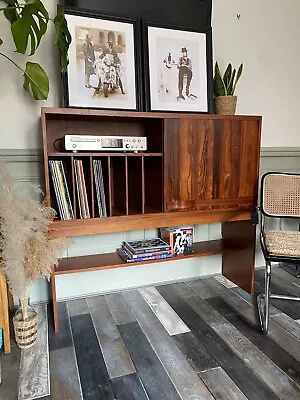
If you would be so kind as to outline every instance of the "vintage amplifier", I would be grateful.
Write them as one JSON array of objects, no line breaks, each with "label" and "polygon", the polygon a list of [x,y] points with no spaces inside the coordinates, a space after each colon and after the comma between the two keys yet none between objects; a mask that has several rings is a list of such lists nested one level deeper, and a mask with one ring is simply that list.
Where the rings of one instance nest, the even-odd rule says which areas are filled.
[{"label": "vintage amplifier", "polygon": [[103,136],[81,135],[64,135],[65,150],[74,152],[81,151],[124,151],[143,152],[147,150],[147,137],[114,136]]}]

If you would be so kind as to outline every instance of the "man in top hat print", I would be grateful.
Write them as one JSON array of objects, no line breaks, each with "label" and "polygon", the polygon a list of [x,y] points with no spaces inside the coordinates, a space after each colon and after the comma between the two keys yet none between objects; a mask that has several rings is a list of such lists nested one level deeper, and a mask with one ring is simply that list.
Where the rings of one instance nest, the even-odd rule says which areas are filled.
[{"label": "man in top hat print", "polygon": [[189,98],[190,92],[189,94],[189,89],[191,81],[193,75],[192,70],[192,64],[191,60],[188,56],[188,54],[187,50],[184,46],[181,50],[182,55],[179,59],[178,66],[179,71],[178,74],[178,87],[179,93],[178,98],[185,100],[185,98],[182,93],[183,89],[183,82],[185,76],[186,78],[186,89],[185,93]]}]

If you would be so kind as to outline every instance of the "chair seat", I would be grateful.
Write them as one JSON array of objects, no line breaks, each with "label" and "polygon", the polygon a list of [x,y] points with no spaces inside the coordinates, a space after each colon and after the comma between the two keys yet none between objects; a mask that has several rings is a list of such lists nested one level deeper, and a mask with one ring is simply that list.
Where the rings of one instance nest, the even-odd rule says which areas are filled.
[{"label": "chair seat", "polygon": [[300,231],[288,231],[274,230],[264,231],[264,236],[266,248],[270,255],[290,257],[300,257]]}]

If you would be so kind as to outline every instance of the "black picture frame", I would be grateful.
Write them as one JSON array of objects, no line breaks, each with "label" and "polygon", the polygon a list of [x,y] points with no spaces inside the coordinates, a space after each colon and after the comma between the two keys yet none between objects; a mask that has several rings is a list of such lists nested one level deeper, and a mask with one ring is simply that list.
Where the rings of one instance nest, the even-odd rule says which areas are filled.
[{"label": "black picture frame", "polygon": [[[65,15],[72,38],[72,42],[69,51],[69,65],[62,77],[63,81],[63,99],[65,107],[141,111],[143,107],[143,94],[141,84],[141,51],[140,47],[141,39],[140,24],[135,19],[70,8],[65,8]],[[94,50],[94,57],[88,59],[90,45],[86,46],[85,55],[83,49],[83,43],[87,41],[87,35],[96,37],[92,46]],[[108,41],[113,43],[112,51],[108,54],[105,46]],[[88,81],[86,75],[90,75]]]},{"label": "black picture frame", "polygon": [[[212,35],[211,26],[204,29],[192,29],[182,26],[163,25],[143,20],[141,30],[143,34],[143,60],[146,73],[144,75],[145,96],[144,101],[146,111],[153,111],[195,113],[213,113],[213,82],[212,59]],[[195,79],[195,70],[193,66],[189,89],[186,91],[187,75],[184,78],[186,81],[181,94],[179,88],[179,58],[184,54],[180,51],[187,48],[187,57],[190,49],[194,59],[196,55],[196,66],[199,66],[199,71],[203,71],[204,77],[199,74],[197,79]],[[168,47],[173,50],[176,49],[174,53],[166,51]],[[167,63],[169,63],[169,69],[167,72]],[[169,77],[163,76],[164,72]],[[197,85],[197,80],[200,85]]]}]

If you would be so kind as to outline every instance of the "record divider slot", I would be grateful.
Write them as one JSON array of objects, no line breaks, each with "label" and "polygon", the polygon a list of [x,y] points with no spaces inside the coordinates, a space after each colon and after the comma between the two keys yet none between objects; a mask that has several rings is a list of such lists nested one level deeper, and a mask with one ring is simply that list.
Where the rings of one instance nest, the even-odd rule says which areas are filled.
[{"label": "record divider slot", "polygon": [[93,166],[93,156],[89,157],[90,163],[88,164],[90,164],[89,168],[90,172],[90,182],[91,194],[91,198],[92,218],[95,218],[95,206],[94,197],[95,193],[94,184],[93,173],[94,175]]},{"label": "record divider slot", "polygon": [[141,159],[141,166],[142,182],[141,181],[142,187],[142,214],[145,214],[145,178],[144,161],[144,156],[142,156]]},{"label": "record divider slot", "polygon": [[74,158],[75,157],[71,156],[71,168],[72,186],[73,204],[74,218],[77,219],[77,205],[76,190],[77,190],[75,182],[75,178],[74,163]]},{"label": "record divider slot", "polygon": [[111,172],[112,165],[111,162],[111,158],[112,157],[108,156],[108,181],[109,189],[108,187],[109,197],[109,215],[107,216],[112,216],[113,202],[113,195],[112,186],[113,184],[112,179],[113,175]]},{"label": "record divider slot", "polygon": [[126,205],[125,203],[126,209],[126,215],[129,215],[129,201],[128,194],[129,196],[128,189],[128,157],[126,156],[124,157],[125,165],[125,180],[126,184],[125,191],[125,197]]}]

